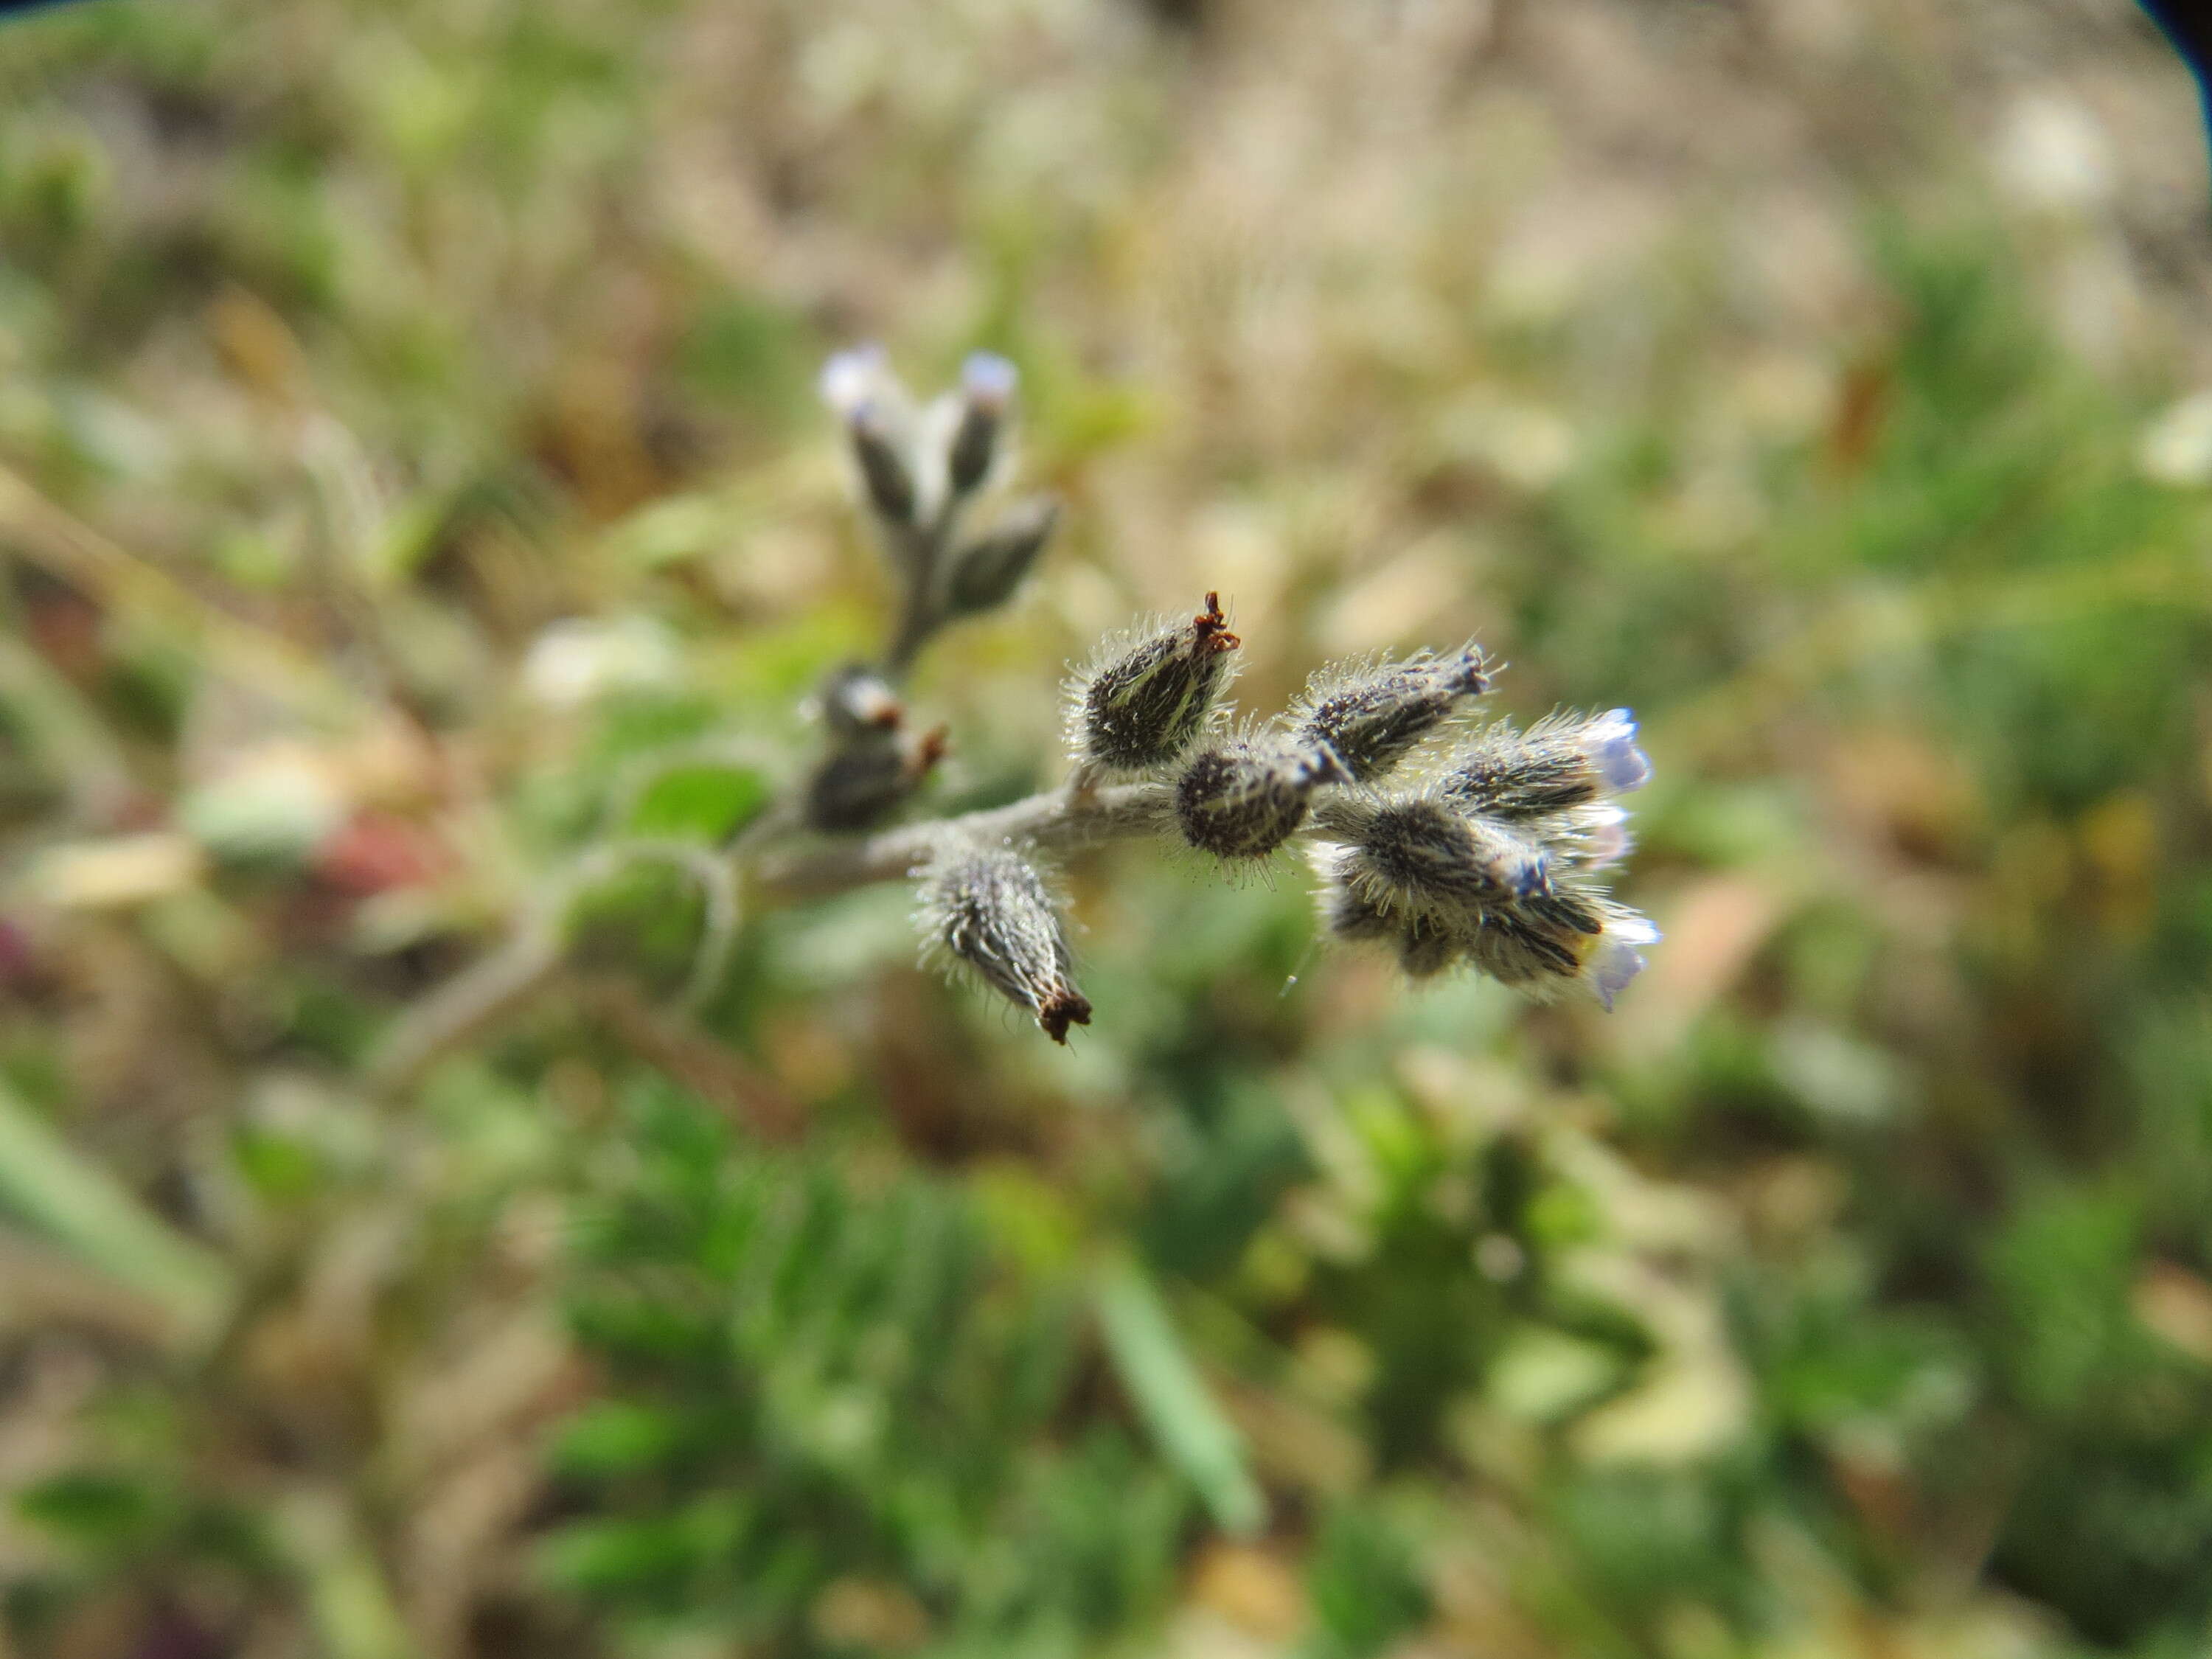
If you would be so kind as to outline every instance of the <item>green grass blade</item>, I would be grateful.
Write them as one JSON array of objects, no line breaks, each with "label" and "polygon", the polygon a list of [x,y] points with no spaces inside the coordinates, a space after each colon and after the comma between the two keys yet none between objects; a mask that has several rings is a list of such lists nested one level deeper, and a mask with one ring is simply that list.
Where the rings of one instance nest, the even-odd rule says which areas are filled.
[{"label": "green grass blade", "polygon": [[1248,1467],[1241,1437],[1215,1401],[1185,1348],[1154,1283],[1137,1262],[1117,1255],[1100,1267],[1094,1289],[1101,1326],[1109,1358],[1164,1455],[1195,1488],[1218,1525],[1225,1532],[1245,1535],[1258,1531],[1267,1517],[1264,1496]]},{"label": "green grass blade", "polygon": [[171,1310],[180,1334],[190,1340],[212,1334],[233,1304],[235,1288],[227,1270],[214,1255],[176,1233],[109,1176],[76,1151],[34,1111],[0,1084],[0,1203],[82,1263]]}]

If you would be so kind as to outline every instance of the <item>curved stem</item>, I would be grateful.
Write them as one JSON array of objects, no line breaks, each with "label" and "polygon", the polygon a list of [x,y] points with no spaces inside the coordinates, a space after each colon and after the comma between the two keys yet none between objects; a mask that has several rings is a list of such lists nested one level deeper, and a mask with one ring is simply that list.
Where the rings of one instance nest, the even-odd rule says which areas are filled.
[{"label": "curved stem", "polygon": [[566,962],[566,947],[559,928],[533,916],[505,943],[413,1002],[398,1015],[373,1049],[364,1068],[364,1083],[373,1094],[399,1093],[420,1079],[441,1057],[519,1006],[557,975]]},{"label": "curved stem", "polygon": [[569,897],[611,862],[634,856],[666,857],[701,874],[715,917],[702,976],[725,957],[738,908],[729,896],[738,879],[749,876],[750,896],[765,902],[787,902],[908,877],[951,841],[1019,842],[1046,852],[1060,852],[1158,833],[1171,813],[1170,786],[1155,781],[1083,790],[1062,789],[1038,793],[1011,805],[767,856],[745,837],[720,856],[702,848],[637,842],[596,849],[554,889],[556,897],[523,923],[513,938],[401,1012],[369,1057],[365,1080],[374,1093],[398,1093],[415,1083],[444,1054],[521,1006],[559,974],[568,961],[562,921]]}]

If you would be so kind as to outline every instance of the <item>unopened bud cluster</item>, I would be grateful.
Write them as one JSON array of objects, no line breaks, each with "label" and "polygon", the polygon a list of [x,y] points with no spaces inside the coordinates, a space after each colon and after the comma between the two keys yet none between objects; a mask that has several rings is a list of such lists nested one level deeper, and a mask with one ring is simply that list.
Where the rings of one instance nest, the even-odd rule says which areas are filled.
[{"label": "unopened bud cluster", "polygon": [[1340,939],[1393,944],[1407,971],[1422,978],[1462,963],[1528,994],[1547,998],[1579,990],[1607,1006],[1645,964],[1638,949],[1660,937],[1648,920],[1609,898],[1592,875],[1626,854],[1626,813],[1614,797],[1640,787],[1650,774],[1627,710],[1590,716],[1554,715],[1523,732],[1502,721],[1480,732],[1407,789],[1348,797],[1332,815],[1329,840],[1315,848],[1315,865],[1324,883],[1324,922]]},{"label": "unopened bud cluster", "polygon": [[1008,601],[1048,544],[1058,519],[1057,503],[1044,495],[1013,501],[977,528],[969,525],[975,508],[1011,469],[1015,369],[1006,359],[980,352],[966,360],[958,386],[923,405],[911,397],[877,346],[838,352],[825,364],[819,380],[822,395],[844,423],[853,473],[902,596],[900,627],[881,667],[850,665],[834,674],[816,698],[830,743],[800,794],[801,817],[807,828],[830,832],[865,830],[883,823],[917,792],[946,749],[943,728],[916,731],[893,685],[930,637],[952,622],[988,612]]},{"label": "unopened bud cluster", "polygon": [[[1386,948],[1417,979],[1467,966],[1540,999],[1578,992],[1609,1008],[1659,935],[1645,919],[1608,896],[1596,874],[1627,852],[1626,815],[1616,799],[1645,782],[1650,769],[1626,710],[1466,729],[1468,708],[1492,689],[1492,667],[1477,647],[1333,667],[1315,675],[1299,702],[1272,720],[1231,728],[1226,699],[1242,643],[1215,592],[1201,606],[1109,638],[1066,687],[1069,787],[1042,815],[1065,823],[1097,811],[1103,787],[1142,809],[1116,821],[1165,836],[1234,873],[1258,869],[1294,840],[1306,842],[1320,879],[1322,925],[1339,941]],[[970,510],[1009,470],[1016,374],[1002,358],[970,357],[957,389],[918,407],[873,349],[838,354],[823,370],[823,391],[845,423],[854,476],[902,591],[902,620],[882,666],[841,669],[817,698],[830,743],[803,795],[806,825],[830,833],[872,828],[911,797],[944,749],[943,732],[914,733],[895,686],[922,643],[943,625],[1002,605],[1038,560],[1056,524],[1057,507],[1042,496],[1011,505],[978,531],[966,527]],[[1060,1042],[1092,1012],[1077,987],[1053,885],[1034,847],[966,836],[951,822],[921,860],[919,919],[931,955],[975,975]]]}]

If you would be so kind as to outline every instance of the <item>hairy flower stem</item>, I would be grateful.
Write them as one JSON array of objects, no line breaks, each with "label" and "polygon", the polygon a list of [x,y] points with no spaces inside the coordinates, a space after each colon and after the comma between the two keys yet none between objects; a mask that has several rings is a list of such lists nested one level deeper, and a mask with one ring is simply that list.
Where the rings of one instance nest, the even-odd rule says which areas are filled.
[{"label": "hairy flower stem", "polygon": [[763,859],[752,870],[752,892],[763,902],[781,902],[823,896],[878,882],[902,878],[928,864],[947,839],[1025,844],[1044,853],[1066,852],[1114,841],[1158,835],[1172,816],[1172,786],[1147,781],[1079,791],[1060,789],[1038,793],[1002,807],[891,828],[860,838]]},{"label": "hairy flower stem", "polygon": [[[1050,854],[1158,834],[1173,816],[1171,785],[1141,782],[1079,792],[1064,788],[1042,793],[1001,807],[892,828],[860,838],[771,852],[766,837],[744,836],[724,856],[750,905],[772,905],[830,896],[866,885],[906,878],[948,844],[1016,843]],[[568,963],[560,913],[584,881],[607,866],[607,848],[586,859],[576,875],[554,887],[560,902],[527,921],[506,942],[410,1005],[387,1028],[364,1070],[372,1093],[399,1093],[420,1079],[446,1053],[511,1015],[559,976]]]},{"label": "hairy flower stem", "polygon": [[940,565],[949,526],[907,526],[896,532],[908,540],[902,556],[908,576],[899,619],[882,665],[884,678],[895,684],[903,682],[919,653],[943,622],[939,592]]}]

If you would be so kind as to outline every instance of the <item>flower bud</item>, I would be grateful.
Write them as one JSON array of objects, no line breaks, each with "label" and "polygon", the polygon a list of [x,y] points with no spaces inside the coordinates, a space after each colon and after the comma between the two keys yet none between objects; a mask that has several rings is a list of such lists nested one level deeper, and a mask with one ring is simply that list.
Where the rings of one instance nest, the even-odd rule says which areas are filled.
[{"label": "flower bud", "polygon": [[1612,1012],[1616,996],[1646,968],[1646,959],[1635,946],[1656,943],[1661,937],[1656,928],[1640,916],[1619,927],[1609,927],[1585,957],[1583,965],[1583,983],[1605,1010]]},{"label": "flower bud", "polygon": [[1322,923],[1336,939],[1349,943],[1371,943],[1395,938],[1401,926],[1400,919],[1379,907],[1353,888],[1328,880],[1335,860],[1341,857],[1342,848],[1329,848],[1317,860],[1326,881],[1321,890]]},{"label": "flower bud", "polygon": [[1048,543],[1058,521],[1058,505],[1050,497],[1038,496],[1018,504],[992,529],[960,550],[946,588],[946,611],[951,616],[969,616],[993,610],[1009,599]]},{"label": "flower bud", "polygon": [[948,848],[922,881],[918,916],[932,951],[968,969],[1010,1001],[1030,1011],[1048,1036],[1064,1045],[1070,1024],[1089,1024],[1092,1006],[1073,985],[1070,957],[1057,908],[1036,866],[1016,851],[1000,848]]},{"label": "flower bud", "polygon": [[1523,735],[1503,722],[1485,732],[1457,756],[1443,785],[1445,793],[1471,812],[1516,820],[1558,813],[1641,787],[1650,777],[1650,762],[1635,743],[1637,726],[1629,711],[1617,708],[1593,717],[1557,716],[1538,722]]},{"label": "flower bud", "polygon": [[1399,963],[1402,970],[1413,979],[1429,979],[1441,974],[1460,959],[1464,947],[1456,933],[1434,916],[1417,915],[1401,922],[1397,936]]},{"label": "flower bud", "polygon": [[848,424],[854,452],[871,505],[890,524],[904,526],[915,522],[917,502],[915,483],[891,421],[878,404],[862,404]]},{"label": "flower bud", "polygon": [[1526,994],[1544,998],[1579,992],[1611,1011],[1617,995],[1646,965],[1638,946],[1656,943],[1661,936],[1648,919],[1599,895],[1563,890],[1536,899],[1487,908],[1464,946],[1469,957],[1481,971]]},{"label": "flower bud", "polygon": [[1628,793],[1641,788],[1651,776],[1650,761],[1637,744],[1638,726],[1630,710],[1620,708],[1601,714],[1586,724],[1577,736],[1578,745],[1610,793]]},{"label": "flower bud", "polygon": [[823,399],[843,420],[864,489],[874,511],[892,526],[905,526],[915,523],[918,506],[916,481],[910,459],[915,417],[908,395],[890,368],[883,348],[872,343],[835,353],[824,364],[817,383]]},{"label": "flower bud", "polygon": [[822,762],[808,781],[804,793],[805,820],[809,828],[829,832],[854,831],[873,827],[915,791],[945,752],[945,733],[943,726],[917,737],[892,726],[865,729],[852,734]]},{"label": "flower bud", "polygon": [[817,383],[821,398],[842,419],[848,422],[861,407],[898,391],[897,382],[890,369],[886,355],[881,344],[871,343],[836,352],[824,362]]},{"label": "flower bud", "polygon": [[975,353],[966,359],[962,373],[960,414],[947,454],[947,477],[954,496],[965,495],[980,485],[989,473],[1018,377],[1014,366],[1005,358],[988,353]]},{"label": "flower bud", "polygon": [[1620,861],[1632,848],[1634,842],[1627,828],[1627,813],[1611,801],[1602,801],[1571,811],[1547,823],[1544,838],[1547,848],[1580,869],[1594,869]]},{"label": "flower bud", "polygon": [[1161,629],[1136,641],[1111,643],[1098,660],[1074,685],[1070,715],[1070,742],[1082,763],[1105,770],[1139,771],[1168,764],[1178,759],[1201,734],[1231,675],[1230,654],[1241,642],[1227,628],[1217,593],[1208,592],[1206,610],[1180,626]]},{"label": "flower bud", "polygon": [[1177,783],[1175,803],[1177,822],[1188,844],[1224,859],[1261,859],[1279,848],[1306,821],[1314,789],[1326,784],[1350,782],[1350,775],[1327,744],[1304,744],[1272,733],[1230,740],[1204,748],[1190,761]]},{"label": "flower bud", "polygon": [[868,732],[894,731],[902,721],[904,708],[892,688],[873,668],[851,663],[836,671],[824,684],[817,700],[822,717],[834,735],[841,740],[850,740]]},{"label": "flower bud", "polygon": [[1368,781],[1388,772],[1453,715],[1462,701],[1486,693],[1491,684],[1482,653],[1471,645],[1452,658],[1437,658],[1425,652],[1401,662],[1389,662],[1347,674],[1325,671],[1309,684],[1298,734],[1331,745],[1358,781]]},{"label": "flower bud", "polygon": [[1340,866],[1339,878],[1348,882],[1378,908],[1400,915],[1470,915],[1481,907],[1548,892],[1550,864],[1543,850],[1501,824],[1468,817],[1436,796],[1417,795],[1385,802],[1362,814]]},{"label": "flower bud", "polygon": [[1401,968],[1413,978],[1427,979],[1440,974],[1462,958],[1466,946],[1462,930],[1437,915],[1424,913],[1409,915],[1380,907],[1354,886],[1338,884],[1336,875],[1346,856],[1343,848],[1323,848],[1316,861],[1325,878],[1322,902],[1322,923],[1334,939],[1345,943],[1389,945],[1395,949]]}]

